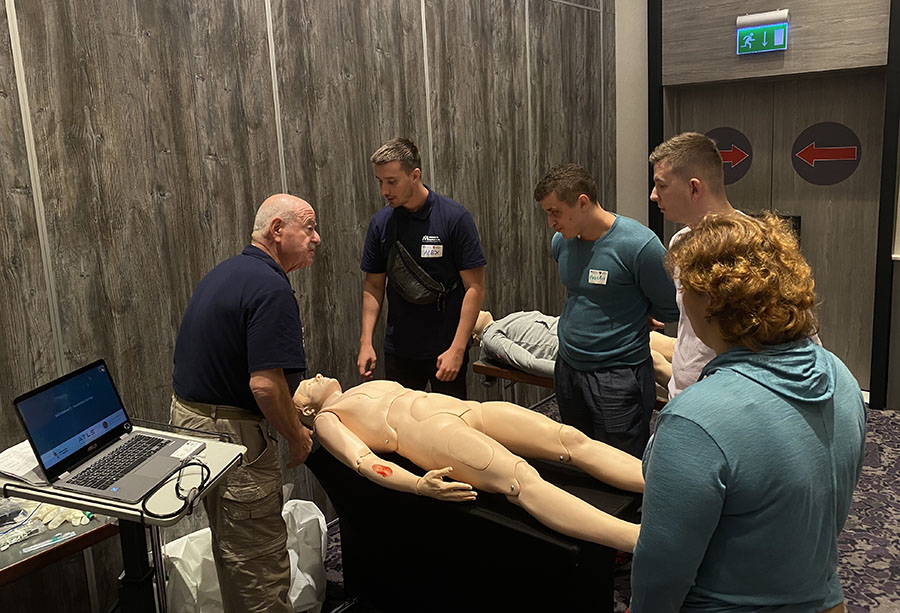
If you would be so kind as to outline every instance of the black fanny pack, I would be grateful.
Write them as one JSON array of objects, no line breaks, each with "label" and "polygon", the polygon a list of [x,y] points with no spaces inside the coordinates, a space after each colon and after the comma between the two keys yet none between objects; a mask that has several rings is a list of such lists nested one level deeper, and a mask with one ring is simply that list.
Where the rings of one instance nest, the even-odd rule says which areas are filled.
[{"label": "black fanny pack", "polygon": [[392,287],[407,301],[414,304],[430,304],[438,301],[438,310],[443,310],[445,299],[459,285],[460,279],[456,280],[450,287],[446,287],[441,283],[432,278],[414,259],[398,239],[390,248],[387,261],[387,276]]},{"label": "black fanny pack", "polygon": [[437,281],[417,263],[413,257],[396,237],[396,221],[392,215],[387,228],[387,236],[390,246],[387,259],[387,275],[390,285],[407,301],[413,304],[430,304],[438,301],[438,310],[442,310],[446,297],[458,287],[460,282],[459,277],[448,287]]}]

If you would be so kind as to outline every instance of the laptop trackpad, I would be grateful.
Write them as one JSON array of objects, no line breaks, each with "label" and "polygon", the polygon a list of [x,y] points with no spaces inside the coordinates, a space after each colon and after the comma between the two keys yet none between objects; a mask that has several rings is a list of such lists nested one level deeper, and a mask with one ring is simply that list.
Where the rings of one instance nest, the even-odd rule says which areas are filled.
[{"label": "laptop trackpad", "polygon": [[151,478],[155,480],[160,480],[171,472],[181,464],[180,460],[168,455],[157,454],[146,462],[136,471],[135,475],[145,478]]}]

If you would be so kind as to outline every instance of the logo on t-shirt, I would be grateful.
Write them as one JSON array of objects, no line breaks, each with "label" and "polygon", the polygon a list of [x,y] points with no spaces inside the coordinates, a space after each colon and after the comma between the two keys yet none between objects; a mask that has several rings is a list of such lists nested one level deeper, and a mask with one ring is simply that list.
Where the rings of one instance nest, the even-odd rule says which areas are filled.
[{"label": "logo on t-shirt", "polygon": [[589,284],[602,285],[606,285],[608,277],[608,271],[603,270],[589,269],[589,275],[588,280]]},{"label": "logo on t-shirt", "polygon": [[421,258],[441,258],[443,254],[443,245],[441,244],[441,240],[439,236],[423,235],[421,249]]}]

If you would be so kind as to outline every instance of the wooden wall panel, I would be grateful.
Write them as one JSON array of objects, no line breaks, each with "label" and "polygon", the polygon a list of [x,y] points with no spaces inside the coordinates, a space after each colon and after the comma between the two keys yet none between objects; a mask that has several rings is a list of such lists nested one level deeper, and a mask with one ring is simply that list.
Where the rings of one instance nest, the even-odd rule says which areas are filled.
[{"label": "wooden wall panel", "polygon": [[672,85],[878,66],[886,65],[890,0],[795,0],[785,7],[790,9],[788,47],[785,51],[741,56],[736,56],[736,18],[740,15],[769,11],[782,7],[767,0],[722,0],[714,2],[703,0],[663,0],[663,85]]},{"label": "wooden wall panel", "polygon": [[[771,209],[773,87],[771,83],[759,82],[720,84],[666,89],[667,119],[665,138],[687,131],[705,133],[715,128],[726,126],[739,130],[749,139],[753,149],[753,154],[750,168],[742,178],[726,187],[727,196],[732,205],[742,210],[750,212]],[[666,244],[677,229],[674,223],[665,221]]]},{"label": "wooden wall panel", "polygon": [[[614,9],[611,1],[603,12],[587,10],[546,0],[530,3],[531,68],[534,166],[531,187],[553,167],[566,162],[579,163],[590,171],[598,182],[601,202],[615,212],[615,106]],[[547,279],[547,284],[535,307],[547,313],[560,314],[565,297],[565,291],[558,279],[557,268],[550,249],[551,232],[542,216],[543,224],[537,238],[544,241],[545,249],[535,268],[537,279]],[[535,209],[539,215],[541,210],[535,202]]]},{"label": "wooden wall panel", "polygon": [[555,2],[581,8],[601,10],[605,9],[609,3],[609,0],[545,0],[548,1]]},{"label": "wooden wall panel", "polygon": [[[426,2],[432,128],[434,136],[435,189],[463,204],[474,216],[487,261],[485,308],[498,318],[515,311],[535,309],[546,293],[548,279],[539,274],[546,247],[543,239],[545,223],[531,195],[534,182],[529,145],[525,2],[518,0],[497,3],[468,3]],[[469,393],[474,400],[500,399],[502,390],[478,385],[482,377],[470,374]],[[474,348],[469,355],[473,362],[480,354]]]},{"label": "wooden wall panel", "polygon": [[[584,0],[584,4],[529,0],[532,28],[525,30],[526,1],[426,3],[428,35],[423,37],[420,1],[273,0],[274,51],[281,117],[275,115],[264,2],[41,1],[17,4],[49,243],[49,260],[42,262],[11,60],[0,62],[0,185],[6,224],[0,234],[7,291],[2,308],[4,359],[22,368],[14,389],[0,388],[3,399],[94,358],[105,356],[135,417],[166,420],[174,339],[185,306],[200,276],[247,243],[254,211],[264,197],[282,189],[275,119],[282,120],[288,191],[308,198],[318,210],[324,243],[313,268],[292,274],[304,320],[311,367],[355,383],[361,284],[359,257],[368,220],[383,204],[367,158],[380,143],[396,135],[410,136],[420,145],[427,182],[468,205],[484,227],[482,241],[507,274],[493,278],[504,311],[532,308],[558,313],[564,297],[549,250],[550,232],[530,195],[535,181],[553,164],[577,160],[597,174],[604,203],[614,209],[614,24],[610,0]],[[52,271],[61,310],[62,364],[54,361],[44,264]],[[425,98],[425,46],[431,55],[432,98]],[[7,445],[21,438],[4,411],[3,430]],[[466,123],[479,112],[483,116],[484,138]],[[0,58],[10,57],[5,27],[1,28]],[[306,475],[287,474],[303,496]],[[527,281],[520,282],[523,257],[529,259]],[[469,41],[488,53],[464,48]],[[525,55],[527,36],[535,51]],[[436,134],[432,152],[429,128]]]},{"label": "wooden wall panel", "polygon": [[[305,326],[306,349],[311,371],[337,377],[347,387],[360,381],[355,365],[359,346],[362,273],[359,266],[366,231],[371,216],[384,205],[368,158],[381,143],[396,136],[410,137],[420,149],[426,183],[430,180],[420,2],[413,0],[361,3],[354,0],[335,0],[327,2],[292,2],[273,0],[273,20],[289,192],[308,199],[317,211],[322,242],[312,268],[292,273]],[[382,325],[376,331],[376,349],[381,357]],[[377,372],[383,374],[383,360]]]},{"label": "wooden wall panel", "polygon": [[499,318],[510,312],[533,309],[548,283],[533,273],[546,248],[542,239],[544,222],[532,197],[533,178],[529,170],[525,4],[520,0],[504,3],[466,3],[426,2],[434,145],[436,190],[462,203],[475,217],[488,263],[485,307]]},{"label": "wooden wall panel", "polygon": [[24,435],[11,403],[15,397],[33,387],[36,382],[50,379],[57,374],[56,350],[51,327],[48,294],[43,268],[19,102],[19,95],[14,71],[6,8],[4,3],[0,8],[0,206],[3,222],[0,226],[0,284],[3,288],[0,299],[0,368],[4,374],[0,379],[0,444],[4,448],[23,439]]},{"label": "wooden wall panel", "polygon": [[[805,79],[776,83],[775,88],[773,179],[773,207],[780,213],[800,215],[802,227],[801,245],[815,276],[817,293],[822,306],[818,309],[823,344],[846,363],[865,390],[869,385],[874,296],[875,242],[879,198],[884,82],[883,72],[879,72]],[[854,174],[844,181],[832,186],[815,186],[796,175],[791,163],[791,148],[796,137],[808,126],[823,121],[839,122],[854,130],[862,145],[860,163]]]},{"label": "wooden wall panel", "polygon": [[156,5],[152,3],[103,1],[87,5],[81,2],[23,3],[19,14],[41,178],[60,303],[66,368],[73,368],[101,355],[109,360],[125,401],[136,417],[166,420],[171,389],[171,359],[177,325],[195,283],[210,267],[247,243],[254,209],[265,196],[280,189],[273,109],[270,96],[265,11],[262,3]]}]

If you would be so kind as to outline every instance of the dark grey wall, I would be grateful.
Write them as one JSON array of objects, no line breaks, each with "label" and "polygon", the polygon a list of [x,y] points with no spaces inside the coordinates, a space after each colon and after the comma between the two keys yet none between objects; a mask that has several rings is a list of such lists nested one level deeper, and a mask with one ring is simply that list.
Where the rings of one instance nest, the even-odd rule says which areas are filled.
[{"label": "dark grey wall", "polygon": [[[357,265],[368,218],[383,205],[367,157],[385,139],[402,135],[415,139],[422,152],[426,182],[459,201],[473,213],[489,260],[487,306],[497,315],[532,307],[558,314],[564,297],[548,247],[551,234],[530,194],[534,183],[553,165],[574,160],[588,167],[598,179],[606,206],[615,211],[614,0],[559,2],[552,0],[377,0],[170,0],[17,0],[15,21],[0,2],[0,253],[0,369],[0,445],[6,447],[24,438],[10,403],[16,395],[97,357],[105,357],[135,418],[167,420],[172,351],[179,321],[195,284],[211,268],[247,243],[254,210],[267,195],[284,190],[309,199],[318,212],[323,244],[313,268],[291,274],[304,321],[310,367],[354,385],[362,275]],[[287,473],[296,495],[320,500],[301,469]],[[470,394],[477,399],[499,398],[500,390],[482,388],[470,373]],[[536,401],[543,393],[533,389],[519,394],[524,405]],[[14,56],[21,56],[22,74],[14,73]],[[183,524],[183,531],[202,523],[202,519]],[[28,89],[24,112],[18,96]]]},{"label": "dark grey wall", "polygon": [[[875,278],[875,245],[881,164],[881,142],[885,75],[881,69],[786,79],[775,82],[755,80],[721,84],[704,84],[667,89],[667,136],[690,130],[705,132],[724,125],[741,131],[753,143],[753,162],[744,178],[726,187],[729,200],[734,206],[748,212],[768,210],[801,217],[801,247],[815,275],[821,341],[847,364],[864,390],[869,388]],[[799,133],[810,125],[825,121],[841,122],[859,136],[863,149],[858,167],[851,177],[833,186],[815,186],[798,177],[791,162],[791,148]],[[671,237],[676,225],[666,221],[667,237]]]},{"label": "dark grey wall", "polygon": [[[714,2],[687,0],[662,0],[663,20],[663,84],[667,86],[694,83],[853,69],[881,66],[887,64],[888,25],[890,0],[794,0],[789,3],[774,3],[769,0],[718,0]],[[788,48],[782,53],[762,53],[751,58],[736,55],[736,17],[743,15],[765,12],[782,8],[789,8]]]},{"label": "dark grey wall", "polygon": [[[890,364],[888,372],[888,380],[887,407],[895,410],[900,409],[900,326],[895,326],[891,325],[891,331],[890,354]],[[892,311],[897,312],[900,308],[900,264],[896,261],[894,262],[893,279]]]},{"label": "dark grey wall", "polygon": [[[887,60],[888,0],[862,0],[850,3],[833,0],[800,0],[791,4],[788,48],[783,52],[735,56],[736,16],[775,9],[764,0],[724,0],[715,4],[698,0],[662,1],[663,34],[663,77],[667,136],[686,130],[706,131],[723,125],[741,130],[753,144],[753,159],[749,173],[726,189],[733,205],[749,211],[773,209],[781,213],[801,216],[801,246],[815,274],[822,342],[847,364],[864,390],[869,388],[875,278],[875,252],[884,96],[884,66]],[[801,179],[792,167],[791,145],[803,129],[818,122],[841,122],[856,133],[863,147],[858,167],[851,177],[833,186],[815,186]],[[675,226],[667,222],[666,231],[669,236]]]}]

